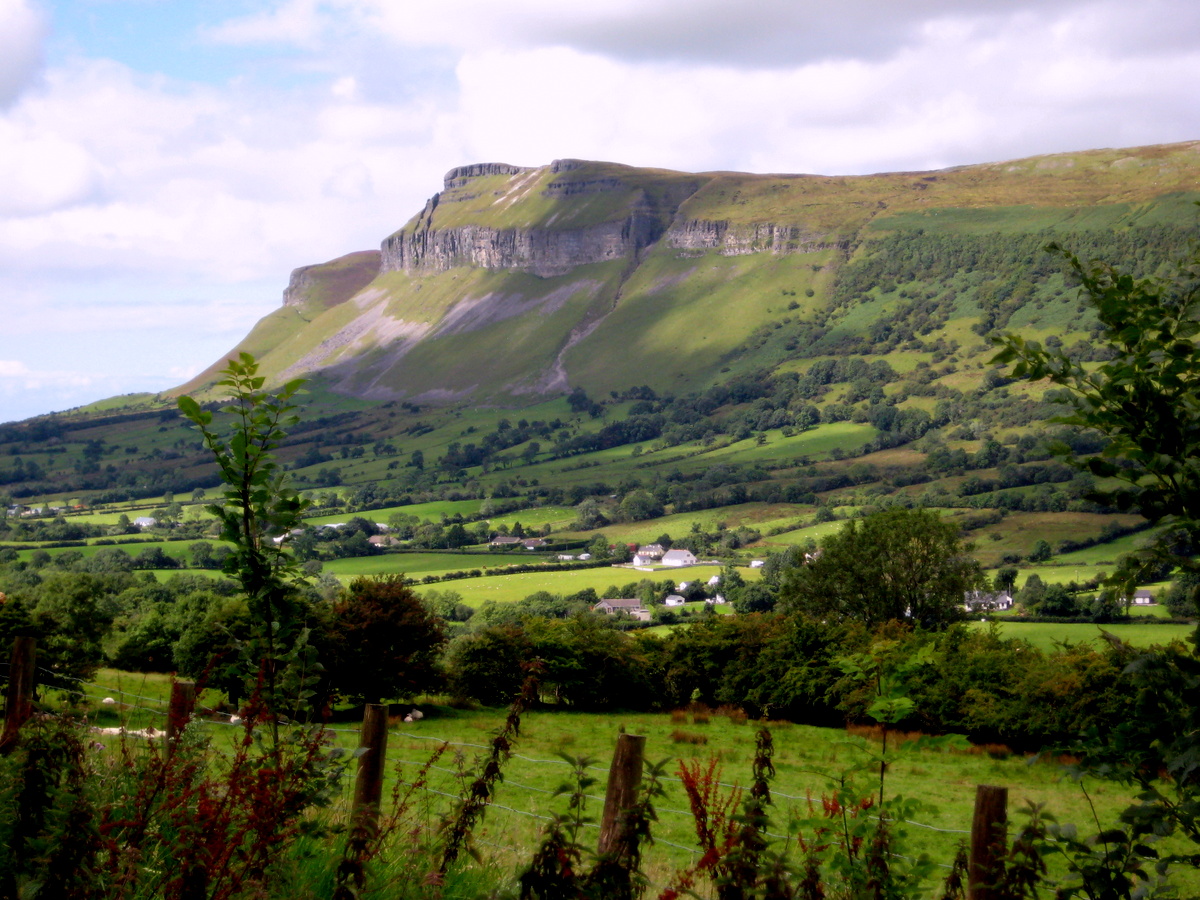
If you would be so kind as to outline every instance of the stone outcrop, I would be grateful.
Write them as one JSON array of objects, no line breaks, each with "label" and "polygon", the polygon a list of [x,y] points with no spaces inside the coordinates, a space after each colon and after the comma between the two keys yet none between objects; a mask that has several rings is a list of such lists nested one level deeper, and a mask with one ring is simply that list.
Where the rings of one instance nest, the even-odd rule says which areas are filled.
[{"label": "stone outcrop", "polygon": [[288,284],[283,293],[283,306],[288,307],[302,307],[315,303],[325,309],[343,302],[368,285],[380,271],[380,252],[371,250],[355,252],[325,263],[301,267],[292,271]]},{"label": "stone outcrop", "polygon": [[812,252],[836,248],[846,249],[850,242],[842,240],[830,240],[829,236],[810,232],[799,226],[764,223],[735,226],[726,221],[689,220],[673,224],[667,232],[665,239],[668,246],[679,249],[700,251],[717,250],[725,255],[742,255],[761,252],[779,253]]},{"label": "stone outcrop", "polygon": [[[627,195],[625,216],[575,228],[497,228],[482,224],[438,228],[439,210],[444,204],[476,199],[470,191],[472,179],[495,175],[520,176],[537,170],[497,163],[491,163],[453,168],[445,177],[446,190],[430,198],[422,211],[404,228],[381,243],[381,269],[414,273],[443,271],[458,266],[524,270],[543,277],[564,274],[577,266],[632,257],[662,236],[679,202],[668,202],[665,209],[640,190],[612,175],[555,179],[544,185],[539,193],[544,197],[567,205],[577,198],[609,193]],[[578,160],[557,160],[547,167],[550,176],[585,170],[588,164]]]},{"label": "stone outcrop", "polygon": [[517,175],[533,170],[533,167],[524,167],[511,165],[503,163],[478,163],[452,168],[444,177],[444,190],[450,190],[465,186],[472,178],[495,175]]},{"label": "stone outcrop", "polygon": [[[414,273],[444,271],[457,266],[521,270],[545,277],[564,274],[581,265],[631,258],[664,237],[668,246],[686,251],[716,250],[724,254],[813,252],[841,245],[841,241],[789,224],[731,225],[728,221],[678,220],[679,209],[711,176],[681,177],[679,173],[666,173],[656,182],[626,180],[621,172],[576,159],[561,159],[540,170],[499,163],[476,164],[452,169],[445,177],[446,190],[430,198],[423,209],[405,228],[385,239],[381,246],[381,269]],[[496,175],[512,177],[511,188],[496,190],[498,207],[521,202],[524,190],[536,190],[542,198],[564,205],[565,219],[571,203],[588,201],[605,194],[621,195],[609,220],[580,227],[553,227],[557,214],[548,217],[546,227],[502,228],[486,224],[486,215],[480,223],[438,227],[449,218],[443,211],[452,205],[480,199],[472,190],[473,179]],[[622,204],[627,212],[619,218]]]},{"label": "stone outcrop", "polygon": [[541,229],[497,229],[484,226],[466,226],[459,228],[406,230],[388,238],[381,246],[383,268],[411,273],[443,271],[461,265],[492,269],[522,269],[544,277],[563,274],[580,265],[630,257],[656,240],[662,234],[662,227],[654,215],[636,210],[625,219],[576,229],[555,230]]}]

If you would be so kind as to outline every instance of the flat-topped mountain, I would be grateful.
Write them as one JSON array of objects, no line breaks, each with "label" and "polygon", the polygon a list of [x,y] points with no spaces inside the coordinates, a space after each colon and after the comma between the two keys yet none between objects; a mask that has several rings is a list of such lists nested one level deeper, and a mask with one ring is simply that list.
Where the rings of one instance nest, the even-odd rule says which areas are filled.
[{"label": "flat-topped mountain", "polygon": [[[1195,233],[1194,199],[1200,198],[1200,142],[1119,150],[1099,150],[925,172],[852,176],[686,173],[572,159],[534,168],[489,162],[452,169],[424,208],[374,250],[295,270],[280,309],[263,319],[237,349],[254,352],[271,378],[313,376],[337,392],[368,400],[471,401],[514,405],[577,387],[602,394],[644,384],[666,392],[692,391],[751,370],[805,369],[805,360],[831,355],[918,352],[939,339],[965,346],[995,328],[1013,325],[1069,340],[1087,337],[1087,319],[1066,314],[1074,306],[1041,247],[1051,239],[1109,258],[1134,258],[1153,266]],[[203,390],[219,363],[179,391]]]}]

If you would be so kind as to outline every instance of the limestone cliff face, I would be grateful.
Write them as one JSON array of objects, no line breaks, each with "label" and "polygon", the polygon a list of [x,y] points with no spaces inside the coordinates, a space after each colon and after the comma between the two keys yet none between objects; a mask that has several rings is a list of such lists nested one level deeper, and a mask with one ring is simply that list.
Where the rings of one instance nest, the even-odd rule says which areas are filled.
[{"label": "limestone cliff face", "polygon": [[390,236],[381,246],[383,269],[415,273],[440,271],[463,265],[491,269],[526,270],[543,277],[563,274],[580,265],[629,257],[655,241],[662,232],[654,217],[634,212],[624,220],[580,228],[558,231],[542,229],[503,229],[474,225],[448,229],[423,228]]},{"label": "limestone cliff face", "polygon": [[[780,223],[731,224],[727,221],[680,216],[680,210],[692,195],[719,175],[685,175],[681,173],[640,173],[567,158],[538,169],[489,162],[455,168],[444,177],[445,191],[434,195],[415,218],[381,244],[381,269],[412,274],[439,272],[458,266],[526,271],[541,276],[563,275],[579,265],[634,258],[644,249],[661,240],[674,249],[699,252],[715,250],[725,255],[815,252],[845,245],[845,241],[792,224]],[[506,211],[519,220],[519,211],[536,206],[540,224],[502,226],[488,221],[505,218]],[[598,211],[587,224],[571,224],[589,216],[579,214],[581,209]]]},{"label": "limestone cliff face", "polygon": [[[445,177],[446,190],[430,199],[423,210],[403,229],[382,241],[382,270],[414,273],[443,271],[456,266],[522,270],[541,276],[561,275],[580,265],[630,258],[662,237],[681,201],[697,189],[696,179],[662,189],[642,187],[612,174],[589,171],[589,164],[578,160],[557,160],[549,166],[536,169],[498,164],[481,164],[453,169]],[[538,202],[552,209],[542,225],[530,227],[498,227],[484,222],[443,225],[443,220],[455,218],[448,205],[478,202],[490,190],[489,202],[503,208],[535,195]],[[575,226],[557,224],[557,220],[571,221],[580,203],[593,202],[603,213],[598,221]],[[509,176],[502,186],[479,187],[477,180],[489,176]]]},{"label": "limestone cliff face", "polygon": [[462,166],[451,169],[444,177],[444,189],[448,191],[457,188],[465,187],[472,179],[492,175],[516,175],[533,170],[531,167],[523,167],[500,163],[480,163]]},{"label": "limestone cliff face", "polygon": [[380,253],[376,251],[358,251],[324,263],[296,268],[291,274],[287,288],[283,291],[283,306],[288,307],[325,309],[343,302],[368,285],[380,272]]},{"label": "limestone cliff face", "polygon": [[831,240],[825,235],[808,231],[800,226],[769,223],[758,223],[750,225],[731,225],[728,221],[687,220],[674,223],[667,232],[665,238],[668,246],[679,249],[700,251],[717,250],[725,255],[742,255],[761,252],[780,253],[806,253],[838,248],[843,249],[850,244],[844,240]]}]

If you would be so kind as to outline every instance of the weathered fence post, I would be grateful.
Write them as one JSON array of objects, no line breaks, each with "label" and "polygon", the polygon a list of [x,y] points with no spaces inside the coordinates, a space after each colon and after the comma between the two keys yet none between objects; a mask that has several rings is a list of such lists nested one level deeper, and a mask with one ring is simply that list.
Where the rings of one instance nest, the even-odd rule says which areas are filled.
[{"label": "weathered fence post", "polygon": [[377,825],[382,795],[383,778],[386,760],[388,731],[387,706],[379,704],[366,704],[364,712],[364,717],[360,735],[360,749],[367,751],[359,755],[353,802],[353,816],[373,833]]},{"label": "weathered fence post", "polygon": [[1007,848],[1007,788],[987,785],[978,785],[971,834],[971,850],[968,877],[968,900],[992,900],[1000,895],[996,887],[997,880],[1000,875]]},{"label": "weathered fence post", "polygon": [[32,713],[32,699],[35,677],[36,639],[31,637],[15,637],[10,657],[9,678],[6,690],[4,730],[0,742],[0,753],[7,754],[16,745],[20,728]]},{"label": "weathered fence post", "polygon": [[618,737],[617,745],[610,769],[601,824],[598,852],[601,856],[623,853],[622,837],[625,814],[636,803],[641,781],[646,736],[621,733]]},{"label": "weathered fence post", "polygon": [[166,738],[168,744],[172,744],[182,733],[186,727],[194,709],[196,697],[196,687],[194,682],[182,681],[177,681],[172,684],[172,690],[167,719]]}]

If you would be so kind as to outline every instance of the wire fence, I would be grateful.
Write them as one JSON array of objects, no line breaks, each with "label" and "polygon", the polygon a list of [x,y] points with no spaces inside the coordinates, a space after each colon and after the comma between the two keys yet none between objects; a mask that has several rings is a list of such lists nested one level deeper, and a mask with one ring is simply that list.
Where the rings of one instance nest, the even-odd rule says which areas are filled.
[{"label": "wire fence", "polygon": [[[475,842],[494,849],[528,856],[529,844],[557,811],[555,800],[573,788],[567,781],[576,764],[563,758],[544,758],[515,752],[510,755],[503,777],[489,805],[490,815]],[[491,745],[431,734],[409,728],[391,727],[385,765],[396,784],[418,791],[445,806],[459,801],[473,778],[472,763],[465,753],[491,750]],[[72,678],[44,668],[38,668],[38,682],[48,688],[102,697],[101,706],[111,706],[122,722],[150,719],[159,725],[152,729],[127,728],[127,733],[152,735],[165,729],[170,701],[121,688]],[[659,820],[654,836],[654,844],[687,854],[692,861],[702,852],[692,840],[694,821],[680,777],[660,775],[664,795],[654,804]],[[821,808],[827,797],[772,789],[771,799],[793,825],[789,833],[764,832],[775,840],[795,845],[800,834],[796,820]],[[197,705],[195,727],[218,729],[242,728],[241,719],[233,712]],[[958,842],[970,836],[970,829],[907,819],[897,825],[921,829]],[[457,765],[436,765],[412,752],[423,746],[444,747],[457,751]],[[352,727],[326,726],[324,730],[343,743],[356,744],[361,731]],[[589,763],[582,770],[595,777],[597,791],[603,791],[609,768]],[[714,781],[715,785],[729,791],[745,791],[748,786],[737,781]],[[405,769],[424,771],[422,784],[405,779]],[[521,835],[524,848],[491,839]],[[936,855],[952,856],[955,848],[943,841]],[[588,792],[583,796],[596,805],[605,802],[602,794]],[[584,827],[599,832],[600,825],[585,820]]]}]

